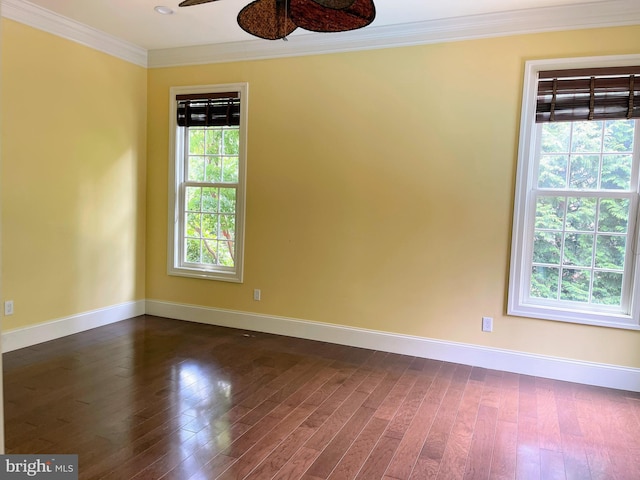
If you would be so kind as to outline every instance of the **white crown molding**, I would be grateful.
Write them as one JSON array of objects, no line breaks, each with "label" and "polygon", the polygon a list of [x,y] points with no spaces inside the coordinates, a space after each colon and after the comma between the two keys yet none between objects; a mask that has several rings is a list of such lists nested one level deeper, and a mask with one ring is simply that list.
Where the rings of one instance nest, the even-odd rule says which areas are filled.
[{"label": "white crown molding", "polygon": [[129,62],[147,68],[147,51],[144,49],[81,23],[75,21],[23,0],[0,0],[1,8],[1,15],[4,17],[75,42]]},{"label": "white crown molding", "polygon": [[528,353],[391,333],[276,316],[151,300],[146,300],[146,314],[174,319],[301,338],[407,355],[535,376],[585,384],[631,391],[640,391],[640,369]]},{"label": "white crown molding", "polygon": [[540,8],[453,18],[389,26],[371,27],[351,32],[324,34],[313,33],[289,36],[289,42],[256,40],[223,44],[149,50],[148,67],[153,68],[228,62],[353,51],[446,42],[520,34],[640,24],[640,0],[609,0],[595,3],[584,3],[566,6]]},{"label": "white crown molding", "polygon": [[640,2],[636,0],[605,0],[594,3],[588,3],[468,16],[388,26],[370,27],[350,32],[328,34],[308,33],[290,35],[288,42],[257,40],[154,50],[150,51],[35,5],[25,0],[0,0],[2,16],[87,46],[140,66],[152,68],[240,61],[353,51],[457,41],[528,33],[632,25],[640,25]]}]

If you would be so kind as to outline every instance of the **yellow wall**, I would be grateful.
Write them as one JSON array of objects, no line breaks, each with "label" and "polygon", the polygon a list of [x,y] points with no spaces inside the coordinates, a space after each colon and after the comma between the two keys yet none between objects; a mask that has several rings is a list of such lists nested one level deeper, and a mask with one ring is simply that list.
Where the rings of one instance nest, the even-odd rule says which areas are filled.
[{"label": "yellow wall", "polygon": [[14,299],[15,315],[3,318],[4,331],[144,298],[145,188],[146,138],[146,70],[97,51],[9,20],[3,20],[1,93],[2,115],[2,169],[0,173],[2,197],[2,264],[3,300]]},{"label": "yellow wall", "polygon": [[[531,35],[349,53],[150,70],[148,88],[148,198],[146,293],[150,299],[262,313],[596,362],[640,367],[640,332],[510,317],[505,312],[518,131],[524,64],[528,59],[636,53],[640,40],[640,26]],[[169,86],[249,81],[249,127],[245,281],[243,285],[174,277],[166,275],[167,209],[167,151]],[[495,317],[495,333],[481,333],[481,316]],[[252,301],[252,289],[262,288],[262,302]]]}]

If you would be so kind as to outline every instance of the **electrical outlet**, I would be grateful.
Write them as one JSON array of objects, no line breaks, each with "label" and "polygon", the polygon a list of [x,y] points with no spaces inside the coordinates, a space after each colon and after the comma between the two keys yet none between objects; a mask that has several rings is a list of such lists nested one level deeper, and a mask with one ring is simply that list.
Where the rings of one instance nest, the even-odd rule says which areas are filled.
[{"label": "electrical outlet", "polygon": [[261,290],[259,289],[254,289],[253,296],[254,301],[260,301],[261,299]]},{"label": "electrical outlet", "polygon": [[4,311],[5,315],[12,315],[14,312],[14,305],[13,300],[7,300],[9,301],[5,301],[4,307]]},{"label": "electrical outlet", "polygon": [[492,332],[493,330],[493,318],[489,317],[482,317],[482,331],[485,332]]}]

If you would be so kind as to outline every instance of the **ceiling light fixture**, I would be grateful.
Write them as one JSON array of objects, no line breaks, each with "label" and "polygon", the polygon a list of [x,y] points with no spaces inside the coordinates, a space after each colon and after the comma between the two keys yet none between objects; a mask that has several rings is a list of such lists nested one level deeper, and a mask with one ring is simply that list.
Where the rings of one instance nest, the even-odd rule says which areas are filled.
[{"label": "ceiling light fixture", "polygon": [[[237,22],[242,29],[255,36],[269,40],[284,39],[298,27],[315,32],[340,32],[358,29],[369,25],[375,18],[376,12],[373,0],[254,0],[243,8],[238,15]],[[184,7],[217,1],[218,0],[184,0],[178,6]]]},{"label": "ceiling light fixture", "polygon": [[155,6],[154,9],[155,12],[164,15],[170,15],[174,13],[174,12],[170,7],[164,6]]}]

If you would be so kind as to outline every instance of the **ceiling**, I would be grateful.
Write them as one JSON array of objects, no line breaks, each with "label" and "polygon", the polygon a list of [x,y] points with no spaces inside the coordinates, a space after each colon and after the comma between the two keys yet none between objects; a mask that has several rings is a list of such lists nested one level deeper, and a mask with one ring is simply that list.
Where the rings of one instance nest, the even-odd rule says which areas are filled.
[{"label": "ceiling", "polygon": [[[88,26],[149,51],[178,47],[223,44],[257,39],[246,33],[236,24],[237,13],[251,0],[221,0],[211,3],[178,9],[178,0],[31,0],[30,3],[64,17]],[[568,6],[585,9],[612,2],[609,0],[375,0],[377,16],[373,24],[363,30],[392,26],[402,29],[405,25],[409,28],[419,22],[462,18],[471,19],[475,16]],[[158,5],[169,7],[175,11],[170,15],[160,15],[153,10]],[[298,29],[290,37],[307,33]],[[321,35],[343,35],[334,33]]]}]

